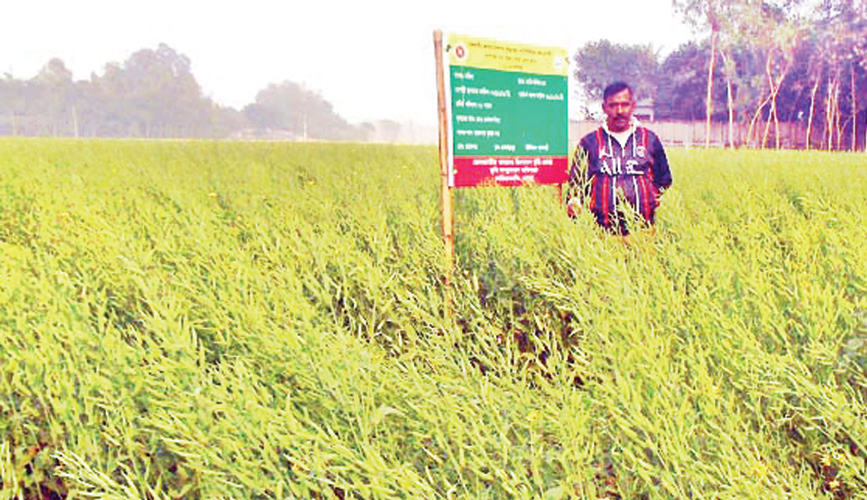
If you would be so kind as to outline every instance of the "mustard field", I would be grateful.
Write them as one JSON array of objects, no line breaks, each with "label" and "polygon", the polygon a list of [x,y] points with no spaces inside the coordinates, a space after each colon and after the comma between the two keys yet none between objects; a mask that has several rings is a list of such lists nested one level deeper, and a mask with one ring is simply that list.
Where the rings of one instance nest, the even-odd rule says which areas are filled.
[{"label": "mustard field", "polygon": [[655,234],[639,230],[626,244],[597,230],[588,213],[570,221],[550,186],[456,190],[456,268],[451,287],[444,288],[437,151],[434,146],[148,141],[4,140],[0,145],[0,499],[392,499],[867,499],[867,156],[846,153],[670,150],[674,186],[663,196]]}]

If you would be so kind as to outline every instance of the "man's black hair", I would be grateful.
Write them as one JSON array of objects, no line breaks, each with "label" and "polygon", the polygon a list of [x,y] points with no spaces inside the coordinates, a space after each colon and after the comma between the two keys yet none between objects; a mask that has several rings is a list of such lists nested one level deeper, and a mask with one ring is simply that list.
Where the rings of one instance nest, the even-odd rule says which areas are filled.
[{"label": "man's black hair", "polygon": [[611,96],[620,92],[624,90],[629,90],[630,95],[634,97],[634,93],[630,85],[622,81],[618,81],[608,85],[603,92],[603,102],[607,100]]}]

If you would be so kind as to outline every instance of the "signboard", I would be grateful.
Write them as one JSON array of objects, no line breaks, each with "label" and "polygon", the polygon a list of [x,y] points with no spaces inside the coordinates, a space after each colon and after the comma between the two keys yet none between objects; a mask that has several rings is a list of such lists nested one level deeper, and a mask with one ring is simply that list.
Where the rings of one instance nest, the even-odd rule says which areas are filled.
[{"label": "signboard", "polygon": [[568,52],[564,48],[541,47],[448,34],[444,45],[447,53],[445,74],[449,180],[449,187],[463,187],[490,184],[509,186],[528,184],[560,184],[566,182],[568,172]]}]

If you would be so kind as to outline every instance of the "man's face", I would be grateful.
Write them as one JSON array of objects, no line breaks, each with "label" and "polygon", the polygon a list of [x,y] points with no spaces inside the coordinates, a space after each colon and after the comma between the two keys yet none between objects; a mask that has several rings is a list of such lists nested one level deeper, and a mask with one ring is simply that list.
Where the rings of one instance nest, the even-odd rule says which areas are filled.
[{"label": "man's face", "polygon": [[607,116],[607,124],[609,129],[614,132],[621,132],[627,130],[629,127],[635,104],[630,89],[625,89],[608,97],[603,104],[603,110]]}]

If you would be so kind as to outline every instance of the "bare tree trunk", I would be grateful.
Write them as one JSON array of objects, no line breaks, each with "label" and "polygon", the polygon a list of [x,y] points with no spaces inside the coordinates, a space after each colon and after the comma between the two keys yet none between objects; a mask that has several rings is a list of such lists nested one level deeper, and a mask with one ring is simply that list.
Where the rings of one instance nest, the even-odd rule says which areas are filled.
[{"label": "bare tree trunk", "polygon": [[771,106],[771,115],[773,119],[775,132],[775,145],[777,150],[779,150],[781,146],[780,133],[779,119],[777,109],[776,101],[779,90],[779,85],[774,90],[772,95]]},{"label": "bare tree trunk", "polygon": [[710,147],[711,127],[711,122],[713,110],[713,80],[716,57],[716,48],[717,30],[713,29],[711,34],[710,45],[710,61],[708,67],[707,100],[706,98],[706,122],[705,145],[706,149]]},{"label": "bare tree trunk", "polygon": [[[747,140],[752,143],[755,134],[755,146],[759,147],[758,131],[755,127],[761,117],[762,112],[765,106],[769,103],[771,97],[770,92],[767,97],[761,101],[754,114],[748,129],[748,136]],[[765,145],[763,140],[761,146],[764,150]],[[765,137],[766,139],[767,132],[765,132]]]},{"label": "bare tree trunk", "polygon": [[[747,136],[747,142],[752,143],[754,136],[754,131],[757,136],[757,130],[755,130],[755,126],[760,118],[761,113],[766,105],[768,104],[769,98],[767,98],[761,102],[757,108],[749,125]],[[759,144],[758,137],[756,137],[754,145],[758,148]]]},{"label": "bare tree trunk", "polygon": [[770,49],[768,55],[766,65],[766,72],[770,89],[768,100],[770,107],[769,116],[765,128],[762,144],[762,149],[766,148],[771,123],[773,120],[775,135],[775,145],[776,149],[780,149],[780,134],[779,119],[777,109],[777,98],[783,82],[790,68],[790,64],[788,60],[780,73],[775,80],[772,73],[773,61],[773,49]]},{"label": "bare tree trunk", "polygon": [[[771,109],[770,115],[773,120],[775,131],[775,137],[776,149],[780,149],[781,146],[780,141],[780,129],[777,105],[777,98],[782,82],[787,72],[787,70],[781,74],[772,90],[770,105]],[[767,127],[766,132],[767,134]]]},{"label": "bare tree trunk", "polygon": [[836,148],[838,151],[842,149],[843,129],[842,118],[842,112],[840,106],[839,94],[840,92],[840,83],[838,80],[836,89],[835,102],[836,109],[835,110],[836,125],[837,139],[837,144]]},{"label": "bare tree trunk", "polygon": [[836,150],[842,150],[842,145],[843,134],[842,125],[842,114],[840,106],[840,98],[841,82],[842,70],[839,70],[835,78],[834,93],[834,121],[836,133]]},{"label": "bare tree trunk", "polygon": [[77,140],[79,137],[79,127],[78,122],[77,111],[75,103],[73,101],[72,105],[72,109],[73,130],[74,136]]},{"label": "bare tree trunk", "polygon": [[734,108],[732,86],[732,78],[730,73],[729,62],[726,53],[724,49],[720,49],[720,53],[722,57],[725,68],[725,72],[727,96],[728,120],[728,137],[730,149],[735,150],[734,124]]},{"label": "bare tree trunk", "polygon": [[734,124],[734,108],[732,86],[731,78],[727,78],[726,84],[727,88],[728,121],[728,136],[730,149],[735,150]]},{"label": "bare tree trunk", "polygon": [[832,108],[833,90],[831,77],[829,75],[828,85],[827,83],[828,93],[826,98],[825,115],[825,146],[829,152],[831,151],[832,145],[833,127],[832,118],[833,120]]},{"label": "bare tree trunk", "polygon": [[769,49],[766,60],[766,76],[768,77],[769,93],[768,101],[770,105],[770,110],[767,122],[766,123],[762,140],[762,149],[766,149],[769,132],[770,128],[771,120],[775,111],[774,90],[774,83],[772,75],[773,49]]},{"label": "bare tree trunk", "polygon": [[857,101],[855,75],[856,69],[853,62],[851,70],[851,95],[852,117],[851,151],[855,152],[857,148]]},{"label": "bare tree trunk", "polygon": [[839,150],[840,142],[839,100],[840,71],[838,68],[833,78],[833,80],[829,77],[828,89],[829,87],[828,96],[826,100],[826,132],[827,150],[830,151],[834,148],[834,138],[836,131],[837,146]]},{"label": "bare tree trunk", "polygon": [[815,107],[815,101],[817,92],[821,78],[821,73],[816,78],[815,82],[811,91],[810,111],[809,112],[808,123],[806,135],[806,149],[809,151],[811,148],[811,142],[813,119]]}]

